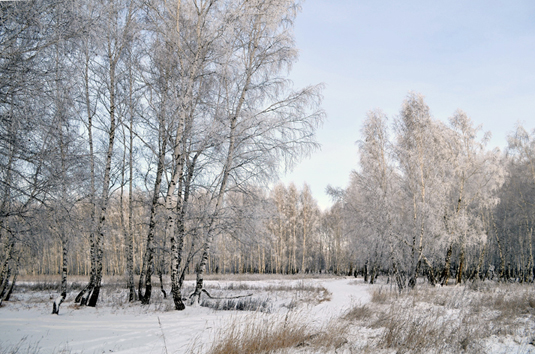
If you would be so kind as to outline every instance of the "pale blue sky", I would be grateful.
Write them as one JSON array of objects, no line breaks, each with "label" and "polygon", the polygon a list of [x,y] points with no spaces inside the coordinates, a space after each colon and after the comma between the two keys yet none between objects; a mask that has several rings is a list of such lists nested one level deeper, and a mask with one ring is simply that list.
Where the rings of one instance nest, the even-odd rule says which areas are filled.
[{"label": "pale blue sky", "polygon": [[397,114],[409,90],[418,92],[424,95],[434,117],[445,121],[458,108],[464,109],[474,122],[493,134],[490,147],[506,147],[506,135],[514,130],[518,121],[530,130],[535,128],[535,0],[486,1],[480,0],[458,1],[311,0],[306,0],[296,22],[295,33],[300,56],[290,75],[297,87],[322,82],[326,84],[323,106],[327,114],[327,119],[317,135],[323,148],[298,165],[293,171],[281,180],[286,183],[293,182],[300,188],[307,181],[321,207],[328,207],[331,203],[324,191],[328,184],[344,188],[348,185],[350,171],[356,169],[358,160],[355,142],[360,139],[360,127],[369,109],[380,108],[392,119]]}]

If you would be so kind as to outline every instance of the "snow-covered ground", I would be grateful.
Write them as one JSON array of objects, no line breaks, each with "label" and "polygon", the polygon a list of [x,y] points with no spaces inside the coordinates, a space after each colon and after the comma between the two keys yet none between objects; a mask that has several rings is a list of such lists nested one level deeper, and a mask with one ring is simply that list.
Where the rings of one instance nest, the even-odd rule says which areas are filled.
[{"label": "snow-covered ground", "polygon": [[[59,316],[51,315],[52,300],[45,301],[42,294],[14,294],[12,301],[6,302],[0,311],[0,353],[8,348],[18,346],[25,352],[38,348],[40,353],[156,353],[187,353],[191,347],[211,340],[217,330],[223,328],[230,322],[249,315],[246,311],[217,311],[203,307],[188,307],[183,311],[169,311],[169,306],[155,305],[144,307],[138,303],[131,305],[97,304],[97,308],[79,307],[73,304],[74,293],[62,304]],[[248,281],[248,285],[258,288],[264,287],[293,286],[297,287],[322,285],[332,293],[330,301],[323,301],[318,304],[308,302],[300,305],[303,311],[311,315],[310,320],[319,322],[338,316],[355,303],[365,303],[370,300],[369,285],[363,283],[355,285],[355,279],[336,278],[336,279],[281,280]],[[273,312],[289,311],[286,306],[278,306],[276,301]],[[278,298],[283,294],[290,297],[298,296],[290,292],[276,293]],[[225,290],[228,296],[240,291]],[[284,303],[283,299],[279,299],[278,303]],[[100,296],[111,296],[109,293]]]},{"label": "snow-covered ground", "polygon": [[[0,354],[7,354],[18,348],[17,353],[152,353],[156,354],[187,353],[202,353],[209,349],[211,343],[225,338],[225,329],[247,326],[262,328],[266,322],[285,325],[288,312],[306,322],[308,333],[328,332],[333,323],[339,323],[342,345],[334,350],[307,344],[283,352],[292,354],[333,352],[340,353],[386,353],[407,352],[425,353],[429,351],[453,353],[535,353],[535,292],[533,285],[486,283],[462,286],[434,287],[424,284],[415,291],[400,296],[392,286],[380,280],[375,286],[347,277],[308,279],[257,277],[262,280],[211,280],[206,282],[206,287],[213,296],[219,297],[250,294],[260,310],[269,314],[232,310],[215,310],[209,307],[188,307],[183,311],[173,311],[171,299],[164,299],[155,289],[152,305],[128,304],[124,290],[113,286],[104,288],[96,308],[82,307],[73,304],[74,290],[62,305],[59,316],[51,315],[52,300],[58,293],[43,291],[19,291],[0,308]],[[391,333],[395,336],[393,344],[385,343]],[[424,342],[415,344],[411,342],[414,335]],[[193,287],[191,281],[185,286]]]}]

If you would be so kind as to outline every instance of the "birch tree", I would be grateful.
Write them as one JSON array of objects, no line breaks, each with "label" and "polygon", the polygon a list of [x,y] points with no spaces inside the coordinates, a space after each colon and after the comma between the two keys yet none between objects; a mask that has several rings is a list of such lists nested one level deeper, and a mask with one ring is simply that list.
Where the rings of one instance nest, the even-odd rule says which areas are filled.
[{"label": "birch tree", "polygon": [[0,206],[0,239],[4,244],[4,251],[0,273],[0,303],[9,297],[15,281],[21,256],[20,249],[16,244],[31,229],[28,217],[38,208],[46,204],[57,176],[51,173],[51,157],[55,148],[56,129],[58,122],[57,116],[49,108],[53,99],[47,93],[46,80],[54,81],[54,60],[47,60],[48,49],[55,45],[61,45],[63,41],[73,36],[74,30],[68,16],[60,17],[56,15],[63,12],[68,2],[33,1],[29,2],[8,2],[0,4],[0,155],[2,200]]},{"label": "birch tree", "polygon": [[[54,182],[48,194],[49,201],[43,205],[47,210],[52,221],[50,228],[52,232],[61,241],[61,279],[60,296],[54,301],[52,313],[59,314],[60,305],[66,299],[67,291],[68,256],[68,245],[73,231],[77,229],[74,225],[76,217],[76,208],[80,199],[74,191],[76,183],[82,184],[86,180],[84,176],[85,150],[82,144],[82,140],[78,132],[80,128],[74,114],[75,107],[72,101],[75,86],[72,79],[74,70],[74,66],[68,55],[74,49],[74,42],[79,36],[72,38],[66,33],[58,33],[58,41],[46,49],[46,54],[52,58],[50,71],[54,76],[55,80],[45,83],[50,102],[52,123],[51,128],[54,138],[51,143],[55,146],[49,153],[47,173]],[[57,8],[54,14],[54,23],[61,24],[70,23],[65,19],[70,18],[76,19],[76,15],[68,8]]]},{"label": "birch tree", "polygon": [[479,127],[474,127],[467,115],[458,109],[447,125],[431,117],[430,112],[421,95],[410,92],[394,125],[396,136],[394,143],[389,140],[385,114],[377,110],[370,112],[362,130],[363,139],[359,144],[360,159],[359,170],[353,174],[350,186],[344,193],[344,210],[346,222],[357,241],[355,246],[363,248],[371,260],[372,274],[375,265],[383,262],[381,255],[384,249],[388,249],[388,267],[395,277],[400,291],[405,285],[405,274],[409,276],[408,286],[415,287],[417,276],[424,272],[431,284],[436,284],[440,254],[446,254],[442,276],[442,285],[447,283],[454,249],[459,255],[457,276],[459,283],[463,278],[463,273],[466,268],[466,251],[469,247],[478,256],[470,276],[475,277],[479,275],[487,249],[488,219],[489,211],[494,209],[498,201],[497,193],[503,183],[505,174],[498,150],[487,151],[488,134],[478,139]]},{"label": "birch tree", "polygon": [[505,184],[500,194],[501,202],[495,213],[495,229],[501,235],[495,234],[498,242],[501,265],[500,275],[505,278],[510,277],[511,269],[515,263],[517,269],[522,269],[522,275],[518,277],[524,280],[533,279],[533,235],[534,215],[533,192],[535,188],[535,132],[529,132],[519,124],[515,131],[508,136],[508,146],[506,151],[508,176]]},{"label": "birch tree", "polygon": [[320,212],[316,202],[313,197],[309,186],[305,183],[300,194],[300,205],[301,203],[300,217],[302,221],[302,253],[300,273],[308,272],[311,267],[311,263],[309,259],[311,255],[306,252],[310,247],[313,240],[313,236],[316,230]]},{"label": "birch tree", "polygon": [[[450,157],[449,161],[450,173],[445,181],[449,186],[448,198],[450,198],[449,207],[445,208],[444,223],[448,241],[448,247],[442,280],[442,284],[446,285],[448,281],[453,242],[458,244],[460,249],[459,268],[456,281],[461,282],[465,263],[465,250],[467,244],[486,245],[486,237],[481,218],[481,211],[494,208],[498,204],[497,192],[504,182],[505,173],[499,157],[499,151],[486,151],[486,144],[490,136],[486,134],[480,142],[477,137],[480,127],[474,127],[469,117],[463,111],[459,110],[450,118],[451,134],[449,138],[449,148],[447,153]],[[484,254],[484,247],[480,250]]]},{"label": "birch tree", "polygon": [[286,238],[286,214],[284,209],[285,205],[284,200],[285,200],[286,190],[285,186],[281,184],[277,184],[271,191],[270,198],[274,205],[272,218],[268,221],[268,228],[273,236],[271,247],[273,255],[272,260],[273,264],[272,268],[275,273],[280,273],[282,274],[285,268],[285,263],[287,263],[286,252],[287,245]]},{"label": "birch tree", "polygon": [[356,184],[356,189],[352,194],[352,199],[359,201],[352,210],[362,215],[362,224],[354,225],[357,230],[353,231],[362,237],[365,232],[370,233],[366,241],[375,248],[370,256],[373,270],[377,267],[379,248],[386,246],[390,255],[390,266],[394,274],[399,290],[405,287],[403,253],[399,249],[404,246],[400,243],[396,227],[400,220],[398,206],[400,202],[400,178],[394,166],[394,152],[388,134],[387,116],[379,110],[369,111],[361,132],[364,139],[359,142],[360,172],[355,172],[352,182]]},{"label": "birch tree", "polygon": [[[172,292],[176,310],[183,309],[181,290],[183,278],[180,273],[182,264],[182,250],[184,241],[186,208],[189,189],[185,182],[191,181],[195,170],[196,157],[188,162],[188,147],[191,142],[191,129],[195,126],[194,119],[199,97],[199,89],[202,85],[209,56],[213,50],[212,42],[219,35],[218,26],[221,26],[221,17],[217,18],[220,8],[216,0],[206,1],[178,2],[172,6],[166,2],[154,1],[148,3],[148,15],[155,20],[155,26],[151,30],[154,36],[158,57],[153,57],[153,62],[157,64],[161,93],[162,107],[166,110],[160,110],[159,126],[161,130],[157,173],[160,177],[167,167],[167,185],[165,197],[166,222],[165,237],[171,242],[171,270]],[[151,295],[151,277],[153,270],[153,249],[154,213],[161,179],[157,178],[155,184],[149,232],[147,239],[144,281],[145,291],[142,302],[148,303]],[[171,161],[168,166],[164,166],[167,142],[169,142]]]},{"label": "birch tree", "polygon": [[[94,22],[96,36],[101,36],[102,42],[96,44],[98,56],[94,58],[95,75],[99,76],[104,84],[103,90],[106,94],[102,97],[103,103],[99,117],[105,121],[104,126],[106,144],[105,151],[98,209],[92,221],[94,225],[91,229],[90,241],[92,250],[91,255],[92,265],[90,282],[77,297],[76,301],[94,307],[98,300],[102,278],[102,260],[103,254],[102,243],[105,236],[105,225],[110,194],[111,180],[111,174],[117,125],[119,119],[117,109],[118,103],[118,88],[121,65],[121,59],[129,42],[133,37],[137,4],[133,1],[106,3],[98,3],[97,7],[98,15],[98,21]],[[88,122],[88,128],[92,135],[92,123]],[[88,118],[93,119],[93,113],[88,112]],[[89,142],[92,146],[92,136]],[[88,110],[91,105],[88,101]]]},{"label": "birch tree", "polygon": [[285,69],[289,69],[297,54],[290,31],[298,6],[292,1],[265,2],[261,1],[244,1],[232,14],[236,24],[227,35],[231,50],[227,52],[226,63],[219,80],[223,99],[222,105],[218,110],[224,119],[222,122],[225,134],[223,144],[225,153],[221,155],[220,168],[213,191],[213,210],[206,227],[207,231],[200,262],[197,267],[197,283],[195,291],[191,296],[192,302],[197,303],[203,287],[203,277],[213,237],[214,227],[227,190],[249,182],[267,180],[277,173],[279,161],[283,160],[290,165],[303,155],[315,147],[314,136],[315,129],[322,118],[323,112],[318,109],[321,86],[310,87],[297,91],[291,91],[287,89],[288,82],[280,76]]},{"label": "birch tree", "polygon": [[438,191],[444,187],[439,178],[445,174],[440,169],[444,168],[443,161],[440,156],[445,139],[439,134],[440,126],[432,120],[428,106],[424,102],[422,95],[410,92],[403,104],[399,118],[396,122],[396,132],[397,136],[396,153],[400,165],[400,169],[404,176],[404,192],[410,203],[410,209],[412,220],[412,227],[410,239],[406,241],[411,249],[411,261],[408,272],[409,278],[409,286],[414,288],[420,268],[421,262],[424,261],[431,271],[433,269],[430,263],[424,255],[424,247],[427,246],[432,233],[434,208],[440,208],[440,201],[435,199],[441,197],[443,191]]}]

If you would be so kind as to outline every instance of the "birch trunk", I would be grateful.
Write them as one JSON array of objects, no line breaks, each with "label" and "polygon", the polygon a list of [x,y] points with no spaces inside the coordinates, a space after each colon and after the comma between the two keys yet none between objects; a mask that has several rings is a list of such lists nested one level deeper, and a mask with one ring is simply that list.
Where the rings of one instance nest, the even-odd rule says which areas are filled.
[{"label": "birch trunk", "polygon": [[493,219],[493,222],[495,230],[495,236],[497,243],[498,247],[498,251],[500,259],[500,270],[499,277],[500,279],[504,279],[505,275],[505,258],[503,254],[501,243],[498,234],[496,226]]},{"label": "birch trunk", "polygon": [[8,232],[7,248],[5,251],[6,256],[2,265],[2,268],[0,272],[0,305],[5,299],[5,297],[8,291],[9,285],[9,279],[11,276],[11,265],[13,258],[14,260],[15,239],[12,234]]},{"label": "birch trunk", "polygon": [[[176,133],[174,137],[173,158],[174,167],[171,179],[169,184],[165,204],[167,217],[166,226],[166,238],[170,240],[171,246],[171,278],[173,299],[176,310],[183,310],[185,307],[182,301],[181,289],[182,285],[180,270],[182,263],[182,252],[185,233],[181,231],[185,224],[182,213],[184,202],[183,185],[184,166],[187,152],[186,148],[189,131],[188,127],[192,122],[195,102],[193,92],[195,83],[205,78],[197,76],[202,70],[205,63],[208,46],[205,36],[205,22],[214,2],[199,3],[196,9],[196,15],[195,38],[197,45],[187,65],[184,48],[182,48],[180,33],[181,0],[177,0],[176,13],[176,47],[179,54],[178,59],[182,68],[188,68],[183,73],[186,80],[179,98],[179,120]],[[172,199],[177,191],[176,204]]]},{"label": "birch trunk", "polygon": [[487,244],[485,243],[482,248],[479,258],[477,266],[472,277],[473,280],[479,280],[481,279],[481,275],[480,275],[483,262],[485,254],[486,254]]},{"label": "birch trunk", "polygon": [[[202,248],[203,252],[199,263],[196,269],[197,270],[196,281],[196,285],[194,293],[190,296],[192,304],[199,304],[201,292],[203,288],[203,279],[213,237],[213,232],[212,228],[223,200],[223,198],[227,185],[228,178],[232,167],[235,144],[235,132],[237,124],[237,116],[245,99],[246,90],[244,90],[240,99],[236,113],[231,119],[230,126],[230,130],[229,147],[219,191],[214,209],[214,214],[211,218],[209,224],[206,238]],[[250,80],[250,76],[248,76],[247,85]]]},{"label": "birch trunk", "polygon": [[[104,228],[107,215],[107,209],[109,201],[110,176],[113,151],[113,144],[114,146],[116,124],[115,119],[115,95],[110,93],[110,122],[111,120],[108,144],[108,149],[106,157],[106,162],[104,174],[104,180],[102,190],[99,222],[96,234],[95,249],[95,275],[93,284],[93,288],[87,304],[92,307],[95,307],[98,300],[102,279],[102,260],[103,254],[102,243],[105,236],[104,232]],[[114,87],[114,80],[111,80],[112,87]]]},{"label": "birch trunk", "polygon": [[114,143],[115,142],[116,124],[115,109],[116,111],[116,99],[115,95],[116,87],[116,67],[119,56],[113,56],[110,43],[108,41],[108,60],[110,65],[109,72],[109,116],[110,124],[108,136],[108,147],[106,155],[103,184],[102,188],[99,221],[96,233],[96,239],[94,243],[95,251],[95,271],[93,284],[87,304],[88,306],[95,307],[99,296],[102,279],[102,272],[103,268],[102,261],[103,254],[102,243],[105,236],[105,232],[104,228],[107,215],[107,211],[109,200],[110,177]]},{"label": "birch trunk", "polygon": [[92,290],[95,279],[96,267],[95,236],[96,214],[96,197],[95,164],[95,159],[93,139],[93,113],[91,107],[89,80],[90,57],[88,45],[89,44],[85,43],[84,50],[84,101],[87,117],[88,142],[89,148],[90,170],[90,201],[91,209],[89,238],[90,260],[90,280],[87,286],[79,293],[75,299],[75,302],[86,306],[88,297]]},{"label": "birch trunk", "polygon": [[53,306],[52,314],[59,314],[60,305],[65,301],[67,292],[67,281],[68,263],[67,254],[68,256],[67,242],[65,236],[62,239],[62,272],[61,289],[61,293],[59,297],[54,301]]},{"label": "birch trunk", "polygon": [[[128,36],[132,30],[134,7],[134,2],[130,2],[127,8],[114,8],[119,5],[113,2],[109,4],[110,7],[102,8],[100,15],[108,17],[103,22],[104,25],[110,25],[113,30],[106,34],[106,39],[104,52],[106,56],[106,63],[108,66],[106,72],[106,77],[107,91],[109,95],[107,108],[110,126],[107,135],[107,151],[105,157],[105,163],[104,172],[98,217],[94,238],[92,245],[94,249],[94,268],[93,275],[84,298],[87,298],[87,304],[92,307],[96,306],[101,287],[103,267],[102,261],[103,255],[102,243],[105,236],[105,225],[110,194],[111,174],[111,169],[116,130],[117,118],[117,99],[118,85],[117,80],[119,76],[117,72],[118,68],[118,64],[123,54],[124,49],[129,44]],[[120,18],[119,14],[122,10],[126,10],[124,18]]]},{"label": "birch trunk", "polygon": [[134,261],[133,232],[133,153],[133,125],[134,115],[133,110],[134,106],[133,99],[133,79],[130,64],[129,69],[129,113],[130,117],[129,126],[129,187],[128,210],[128,227],[125,231],[126,253],[127,286],[129,291],[129,303],[136,300],[134,281]]},{"label": "birch trunk", "polygon": [[[183,239],[182,235],[176,235],[176,209],[182,203],[180,202],[181,194],[177,199],[176,204],[173,199],[177,185],[182,179],[183,173],[183,157],[181,149],[182,135],[185,116],[185,111],[180,121],[175,140],[175,145],[173,155],[173,159],[176,165],[168,188],[165,203],[167,216],[166,231],[166,238],[170,240],[171,244],[171,280],[172,286],[171,290],[176,311],[185,309],[182,299],[181,288],[179,284],[179,272],[181,264],[181,259]],[[179,188],[179,195],[181,192]]]},{"label": "birch trunk", "polygon": [[58,118],[58,125],[57,129],[59,137],[61,164],[61,178],[62,182],[61,195],[61,213],[63,217],[60,221],[60,225],[58,226],[62,250],[61,293],[59,298],[54,302],[52,314],[59,314],[59,309],[61,304],[66,298],[67,289],[68,255],[68,239],[65,231],[66,223],[68,216],[65,211],[66,205],[68,203],[67,198],[67,167],[66,169],[67,147],[65,144],[63,132],[63,119],[62,112],[60,108],[60,104],[58,101],[57,106],[60,115]]},{"label": "birch trunk", "polygon": [[[4,301],[9,301],[15,285],[17,280],[20,263],[20,254],[17,258],[17,259],[14,266],[15,268],[13,273],[13,277],[10,285],[4,297]],[[0,306],[1,304],[2,300],[0,298]]]},{"label": "birch trunk", "polygon": [[[149,225],[142,271],[140,275],[139,296],[142,304],[146,304],[150,303],[152,287],[151,276],[152,278],[153,269],[154,237],[156,225],[156,214],[160,190],[165,161],[165,153],[167,145],[167,140],[165,136],[165,128],[162,114],[160,119],[159,128],[160,143],[157,170],[152,199],[151,206]],[[142,282],[145,287],[145,292],[142,294]]]}]

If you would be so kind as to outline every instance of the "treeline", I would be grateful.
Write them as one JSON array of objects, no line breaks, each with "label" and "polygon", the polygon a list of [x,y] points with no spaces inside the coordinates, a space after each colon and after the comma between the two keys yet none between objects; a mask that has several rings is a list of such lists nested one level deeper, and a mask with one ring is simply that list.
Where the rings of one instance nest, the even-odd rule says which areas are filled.
[{"label": "treeline", "polygon": [[[487,148],[490,135],[474,124],[465,112],[458,109],[446,123],[433,117],[421,94],[409,93],[398,115],[390,119],[379,110],[371,111],[364,122],[358,144],[359,161],[346,189],[327,188],[335,203],[327,210],[321,212],[313,202],[309,203],[307,186],[299,192],[294,186],[274,186],[263,205],[269,205],[248,218],[255,223],[247,230],[221,236],[221,245],[231,244],[238,260],[238,271],[287,273],[308,272],[362,276],[372,283],[379,274],[385,275],[401,289],[415,286],[418,278],[424,277],[431,285],[487,279],[502,281],[533,282],[535,275],[533,252],[533,234],[535,211],[535,131],[530,134],[521,125],[509,134],[505,151]],[[219,249],[214,264],[222,261]],[[261,214],[265,215],[264,222],[258,223]],[[237,271],[233,265],[225,271]],[[255,210],[253,204],[244,210]],[[212,271],[222,271],[221,265]]]},{"label": "treeline", "polygon": [[[342,239],[330,231],[336,229],[330,219],[330,214],[321,212],[307,185],[300,190],[293,183],[287,187],[277,184],[269,194],[260,189],[252,189],[247,192],[227,194],[226,204],[218,219],[218,226],[206,267],[207,273],[274,273],[285,274],[331,272],[345,272],[347,256],[342,248]],[[61,270],[62,245],[60,239],[51,236],[51,230],[48,224],[53,221],[39,215],[41,227],[35,229],[26,241],[24,254],[20,262],[20,273],[27,275],[60,274]],[[118,198],[111,197],[107,214],[107,225],[109,232],[103,243],[103,274],[108,275],[126,275],[126,256],[127,250],[121,224],[121,212],[127,211],[127,202],[123,201],[122,211]],[[142,271],[146,237],[149,230],[150,195],[137,190],[134,194],[133,263],[133,271],[138,277]],[[87,231],[79,230],[69,236],[68,275],[90,275],[91,269]],[[171,248],[165,234],[165,212],[163,200],[159,201],[155,218],[157,226],[154,235],[155,274],[168,275]],[[184,244],[192,248],[195,261],[200,257],[199,235],[187,235]],[[191,266],[185,273],[194,273],[195,269]],[[72,213],[74,219],[81,217]]]},{"label": "treeline", "polygon": [[355,241],[356,259],[369,270],[372,281],[377,273],[388,274],[401,290],[407,286],[414,287],[418,276],[425,276],[431,284],[447,284],[453,275],[456,282],[487,278],[503,280],[533,281],[535,270],[533,262],[534,191],[535,183],[535,132],[530,134],[520,126],[508,138],[508,146],[504,152],[487,149],[487,144],[490,134],[482,132],[463,111],[459,110],[445,123],[432,117],[422,95],[411,92],[404,102],[399,114],[390,124],[386,116],[380,110],[370,111],[363,126],[359,145],[360,167],[352,174],[350,185],[340,196],[338,203],[344,223],[345,232]]}]

